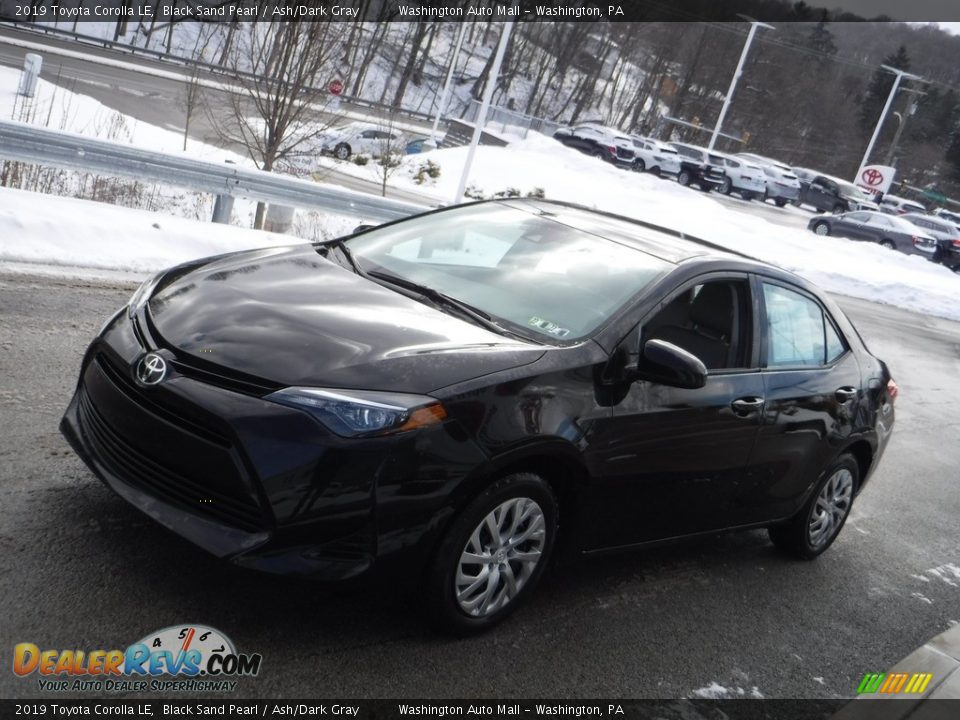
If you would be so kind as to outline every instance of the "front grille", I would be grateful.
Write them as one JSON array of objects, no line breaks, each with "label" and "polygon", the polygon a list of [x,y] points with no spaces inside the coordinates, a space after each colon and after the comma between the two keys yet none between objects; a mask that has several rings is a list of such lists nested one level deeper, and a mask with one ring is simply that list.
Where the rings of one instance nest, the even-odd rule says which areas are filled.
[{"label": "front grille", "polygon": [[191,417],[187,417],[181,412],[160,403],[153,397],[149,396],[129,378],[128,374],[104,353],[98,353],[96,357],[97,365],[111,381],[113,385],[138,405],[147,409],[154,415],[163,419],[172,424],[185,429],[205,440],[224,448],[229,448],[231,444],[228,438],[220,431]]},{"label": "front grille", "polygon": [[195,480],[187,477],[156,459],[147,456],[124,439],[107,421],[94,405],[85,386],[78,391],[78,414],[81,425],[95,452],[96,458],[121,480],[168,503],[239,529],[251,532],[263,529],[266,524],[264,516],[258,505],[237,495],[229,496]]}]

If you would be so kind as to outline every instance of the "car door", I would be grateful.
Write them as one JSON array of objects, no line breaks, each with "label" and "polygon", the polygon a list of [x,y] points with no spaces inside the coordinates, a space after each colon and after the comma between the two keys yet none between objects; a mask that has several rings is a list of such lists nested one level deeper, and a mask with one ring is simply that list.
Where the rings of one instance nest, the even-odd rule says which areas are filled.
[{"label": "car door", "polygon": [[763,420],[740,501],[743,523],[756,523],[788,517],[800,508],[822,469],[839,451],[852,432],[863,388],[858,362],[830,314],[815,297],[798,287],[780,280],[757,276],[753,293],[759,298],[760,330],[760,360],[764,402]]},{"label": "car door", "polygon": [[606,418],[595,421],[591,429],[595,485],[584,500],[584,536],[587,550],[635,544],[711,530],[734,524],[739,510],[730,503],[742,494],[740,487],[759,430],[762,407],[763,383],[755,361],[753,304],[749,279],[744,273],[702,277],[678,287],[624,342],[635,349],[650,339],[665,340],[702,357],[709,369],[705,387],[698,389],[680,389],[648,381],[633,382]]},{"label": "car door", "polygon": [[864,212],[854,212],[838,216],[834,219],[831,228],[831,234],[852,239],[861,240],[871,239],[871,231],[868,227],[869,214]]}]

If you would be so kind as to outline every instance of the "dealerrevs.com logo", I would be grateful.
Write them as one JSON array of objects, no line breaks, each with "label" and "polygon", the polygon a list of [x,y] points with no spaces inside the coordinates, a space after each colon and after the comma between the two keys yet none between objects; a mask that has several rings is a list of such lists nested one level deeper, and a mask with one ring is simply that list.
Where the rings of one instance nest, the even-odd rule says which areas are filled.
[{"label": "dealerrevs.com logo", "polygon": [[125,649],[66,650],[44,649],[33,643],[19,643],[14,647],[13,672],[24,679],[35,675],[41,691],[54,692],[230,692],[236,689],[239,677],[255,677],[260,671],[262,655],[238,653],[230,639],[218,630],[200,625],[182,625],[168,627],[148,635]]}]

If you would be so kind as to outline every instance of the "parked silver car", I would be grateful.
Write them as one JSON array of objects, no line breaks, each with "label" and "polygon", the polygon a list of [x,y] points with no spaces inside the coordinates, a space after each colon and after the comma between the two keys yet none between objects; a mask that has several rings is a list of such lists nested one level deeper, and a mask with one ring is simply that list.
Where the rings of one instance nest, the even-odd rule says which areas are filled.
[{"label": "parked silver car", "polygon": [[960,226],[944,218],[918,213],[907,213],[898,217],[909,222],[935,238],[938,246],[935,251],[932,258],[934,261],[945,265],[956,272],[960,272]]},{"label": "parked silver car", "polygon": [[875,242],[886,248],[897,250],[906,254],[918,254],[930,258],[936,251],[937,243],[933,236],[920,228],[901,218],[873,211],[856,211],[829,216],[815,216],[808,224],[808,228],[819,235],[833,235],[856,240],[862,240]]}]

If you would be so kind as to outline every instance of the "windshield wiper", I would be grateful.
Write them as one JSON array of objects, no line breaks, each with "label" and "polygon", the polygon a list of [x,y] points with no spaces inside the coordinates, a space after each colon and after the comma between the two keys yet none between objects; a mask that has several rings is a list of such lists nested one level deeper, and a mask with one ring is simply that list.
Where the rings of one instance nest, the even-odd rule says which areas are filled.
[{"label": "windshield wiper", "polygon": [[331,247],[337,248],[346,259],[354,272],[362,277],[369,279],[370,277],[369,273],[361,267],[355,258],[343,239],[336,239],[334,240],[320,244],[318,247],[325,250]]},{"label": "windshield wiper", "polygon": [[497,333],[510,335],[527,340],[521,336],[506,329],[494,322],[489,314],[475,307],[448,295],[438,290],[392,274],[378,271],[369,271],[368,276],[410,291],[429,300],[435,305],[452,309],[483,327]]}]

